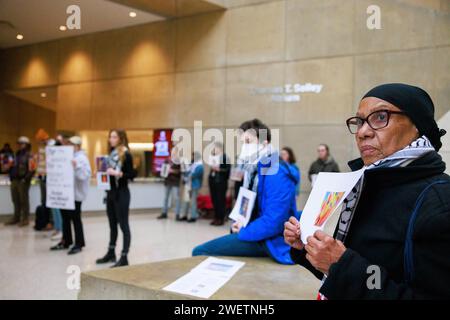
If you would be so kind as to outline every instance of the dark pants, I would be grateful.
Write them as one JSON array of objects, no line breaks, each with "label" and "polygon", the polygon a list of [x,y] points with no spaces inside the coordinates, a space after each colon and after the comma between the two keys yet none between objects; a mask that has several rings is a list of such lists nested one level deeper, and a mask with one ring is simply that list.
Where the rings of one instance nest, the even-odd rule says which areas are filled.
[{"label": "dark pants", "polygon": [[30,181],[24,180],[13,179],[11,182],[11,195],[14,206],[14,221],[27,221],[29,217],[30,212],[29,197]]},{"label": "dark pants", "polygon": [[209,178],[209,183],[210,193],[212,201],[215,214],[215,218],[219,220],[224,220],[226,213],[226,199],[227,185],[227,181],[223,182],[217,182],[213,179]]},{"label": "dark pants", "polygon": [[41,205],[45,207],[46,205],[46,177],[44,176],[40,176],[39,179],[40,192],[41,198]]},{"label": "dark pants", "polygon": [[85,247],[85,242],[84,238],[83,227],[81,217],[81,202],[75,201],[75,210],[61,210],[62,221],[63,225],[63,242],[65,246],[69,246],[73,244],[72,231],[71,225],[73,221],[75,236],[75,245],[79,247]]},{"label": "dark pants", "polygon": [[130,196],[130,192],[128,188],[120,188],[120,189],[108,191],[107,194],[107,212],[110,228],[110,238],[109,249],[115,249],[118,233],[118,223],[123,234],[123,244],[122,255],[128,254],[131,238],[131,234],[129,224],[129,216]]}]

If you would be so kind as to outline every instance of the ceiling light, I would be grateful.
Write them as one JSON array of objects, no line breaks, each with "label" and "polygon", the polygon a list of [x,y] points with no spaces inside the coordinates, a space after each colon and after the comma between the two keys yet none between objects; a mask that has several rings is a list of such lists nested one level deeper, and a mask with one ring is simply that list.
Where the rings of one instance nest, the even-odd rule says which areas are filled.
[{"label": "ceiling light", "polygon": [[46,92],[43,92],[39,95],[43,98],[46,98],[47,96]]},{"label": "ceiling light", "polygon": [[24,38],[22,34],[17,34],[16,39],[21,40]]},{"label": "ceiling light", "polygon": [[66,31],[67,30],[66,26],[62,25],[59,27],[60,32],[61,31]]},{"label": "ceiling light", "polygon": [[129,11],[129,16],[133,18],[137,16],[136,12],[131,11],[130,13]]}]

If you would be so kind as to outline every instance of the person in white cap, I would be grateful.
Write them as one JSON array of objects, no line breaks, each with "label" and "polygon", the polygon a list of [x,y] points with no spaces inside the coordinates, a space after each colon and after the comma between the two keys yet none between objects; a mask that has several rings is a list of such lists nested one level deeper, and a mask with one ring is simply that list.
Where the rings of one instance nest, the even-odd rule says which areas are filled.
[{"label": "person in white cap", "polygon": [[35,166],[31,152],[31,146],[29,138],[22,136],[17,140],[18,150],[15,156],[14,163],[9,173],[11,182],[11,194],[14,207],[14,217],[5,224],[8,225],[13,225],[17,224],[20,226],[27,226],[29,222],[30,207],[29,200],[29,191],[31,180],[35,171]]},{"label": "person in white cap", "polygon": [[57,250],[68,249],[73,243],[71,224],[73,223],[75,234],[75,243],[69,251],[68,255],[79,253],[85,245],[84,235],[81,214],[81,210],[82,202],[86,199],[89,187],[89,181],[92,173],[89,161],[85,153],[81,148],[82,140],[79,136],[74,136],[69,139],[69,145],[74,146],[74,158],[72,161],[74,167],[75,189],[75,210],[61,210],[61,212],[63,223],[63,236],[61,242],[50,249],[53,250]]}]

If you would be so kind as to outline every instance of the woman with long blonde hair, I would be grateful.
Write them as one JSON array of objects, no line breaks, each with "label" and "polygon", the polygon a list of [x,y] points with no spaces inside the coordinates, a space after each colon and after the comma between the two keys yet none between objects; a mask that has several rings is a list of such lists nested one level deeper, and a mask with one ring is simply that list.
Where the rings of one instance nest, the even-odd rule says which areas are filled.
[{"label": "woman with long blonde hair", "polygon": [[[108,141],[110,153],[108,159],[108,166],[107,173],[110,179],[110,190],[107,191],[107,196],[106,200],[107,212],[110,228],[110,240],[108,250],[105,256],[95,261],[99,264],[111,262],[115,262],[114,267],[118,267],[128,265],[128,261],[127,257],[130,245],[131,235],[129,223],[130,192],[128,186],[128,181],[134,179],[136,172],[133,167],[133,160],[128,145],[128,139],[125,131],[121,129],[112,129],[109,133],[109,137]],[[118,233],[118,223],[123,234],[123,247],[120,259],[116,262],[116,259],[115,249]]]}]

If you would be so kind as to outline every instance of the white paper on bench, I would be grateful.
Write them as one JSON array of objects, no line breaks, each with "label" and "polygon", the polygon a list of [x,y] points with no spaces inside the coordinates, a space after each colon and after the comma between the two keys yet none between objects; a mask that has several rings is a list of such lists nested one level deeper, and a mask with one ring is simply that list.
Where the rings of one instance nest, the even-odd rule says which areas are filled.
[{"label": "white paper on bench", "polygon": [[204,298],[209,298],[231,279],[238,270],[243,267],[245,263],[238,261],[221,259],[210,257],[205,260],[188,273],[167,286],[163,290]]}]

